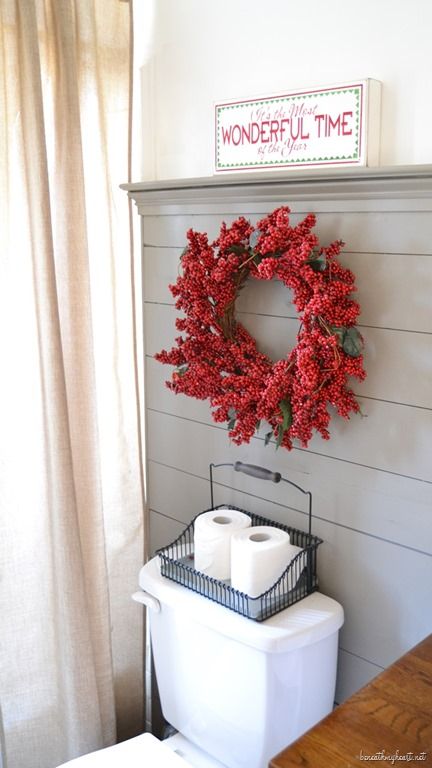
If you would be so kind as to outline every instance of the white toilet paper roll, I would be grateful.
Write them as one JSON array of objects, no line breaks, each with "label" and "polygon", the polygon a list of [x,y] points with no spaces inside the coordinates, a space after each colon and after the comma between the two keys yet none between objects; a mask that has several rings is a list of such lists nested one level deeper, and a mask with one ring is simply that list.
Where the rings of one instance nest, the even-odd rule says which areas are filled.
[{"label": "white toilet paper roll", "polygon": [[203,513],[196,518],[194,525],[194,539],[195,569],[220,580],[230,579],[231,537],[236,531],[245,529],[251,525],[251,518],[245,513],[227,508],[220,508]]},{"label": "white toilet paper roll", "polygon": [[302,550],[290,544],[289,534],[278,528],[271,526],[255,526],[247,530],[237,532],[233,534],[231,544],[231,587],[253,597],[257,597],[272,587],[286,569],[291,559]]}]

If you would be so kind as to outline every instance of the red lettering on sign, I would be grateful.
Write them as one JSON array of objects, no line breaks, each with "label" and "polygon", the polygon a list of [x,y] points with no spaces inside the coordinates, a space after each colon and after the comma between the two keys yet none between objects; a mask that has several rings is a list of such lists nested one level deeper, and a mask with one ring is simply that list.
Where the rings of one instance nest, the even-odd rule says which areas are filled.
[{"label": "red lettering on sign", "polygon": [[306,139],[310,138],[310,134],[309,133],[305,134],[303,132],[303,116],[301,119],[301,139]]},{"label": "red lettering on sign", "polygon": [[273,141],[277,141],[277,136],[279,129],[279,120],[272,120],[270,124],[270,140]]},{"label": "red lettering on sign", "polygon": [[290,120],[285,118],[281,120],[280,125],[280,130],[281,135],[280,138],[282,142],[285,132],[285,124],[289,124]]},{"label": "red lettering on sign", "polygon": [[[254,121],[251,125],[251,143],[254,144],[258,142],[260,137],[260,127],[258,123]],[[254,129],[255,131],[255,138],[254,135]]]},{"label": "red lettering on sign", "polygon": [[326,114],[315,115],[315,122],[317,123],[318,135],[319,138],[323,137],[330,137],[330,135],[337,133],[338,136],[343,135],[352,135],[352,130],[348,129],[347,118],[352,117],[353,113],[351,112],[344,112],[336,117]]},{"label": "red lettering on sign", "polygon": [[328,123],[326,135],[329,136],[332,131],[332,129],[337,129],[337,132],[339,136],[340,134],[340,115],[333,121],[330,115],[328,115]]},{"label": "red lettering on sign", "polygon": [[261,140],[263,143],[267,143],[271,140],[270,139],[269,137],[265,138],[264,135],[266,128],[268,128],[269,124],[270,124],[269,121],[263,121],[261,124],[261,133],[260,131]]},{"label": "red lettering on sign", "polygon": [[[232,127],[232,140],[233,144],[237,146],[240,144],[241,138],[242,135],[240,126],[237,124]],[[235,140],[234,133],[237,129],[237,141],[236,138]]]},{"label": "red lettering on sign", "polygon": [[320,114],[315,116],[315,122],[319,121],[318,122],[318,136],[320,139],[321,135],[321,122],[323,119],[324,121],[326,116],[324,114]]},{"label": "red lettering on sign", "polygon": [[342,118],[342,134],[345,135],[352,135],[352,130],[346,130],[347,124],[346,119],[348,116],[352,118],[353,114],[351,111],[349,112],[343,112]]},{"label": "red lettering on sign", "polygon": [[230,144],[231,138],[231,131],[232,127],[230,125],[229,130],[222,126],[222,136],[223,144]]}]

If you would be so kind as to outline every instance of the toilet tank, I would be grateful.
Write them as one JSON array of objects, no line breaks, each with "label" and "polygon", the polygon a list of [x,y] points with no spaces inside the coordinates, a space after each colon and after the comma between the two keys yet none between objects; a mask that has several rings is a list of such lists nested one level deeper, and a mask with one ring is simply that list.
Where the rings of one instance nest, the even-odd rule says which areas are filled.
[{"label": "toilet tank", "polygon": [[156,674],[164,717],[183,735],[229,768],[264,768],[271,757],[297,738],[333,709],[339,629],[343,623],[343,609],[336,601],[316,592],[261,624],[245,618],[161,576],[157,557],[142,567],[139,580],[141,588],[155,598],[149,617]]}]

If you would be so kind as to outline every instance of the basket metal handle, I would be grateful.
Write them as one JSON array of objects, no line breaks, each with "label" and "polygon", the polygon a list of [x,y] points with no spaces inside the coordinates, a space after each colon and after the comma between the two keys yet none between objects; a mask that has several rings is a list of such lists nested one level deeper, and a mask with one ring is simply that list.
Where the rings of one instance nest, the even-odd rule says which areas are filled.
[{"label": "basket metal handle", "polygon": [[274,472],[260,466],[250,464],[246,464],[237,460],[234,465],[234,470],[248,475],[260,479],[267,480],[271,481],[275,483],[279,483],[282,478],[281,474],[278,472]]},{"label": "basket metal handle", "polygon": [[233,467],[235,471],[240,472],[259,479],[269,480],[275,483],[282,481],[289,484],[304,494],[308,496],[309,507],[308,511],[309,525],[309,534],[311,534],[312,520],[312,493],[304,489],[295,483],[281,476],[280,472],[274,472],[266,468],[238,461],[234,463],[222,463],[218,464],[210,463],[209,467],[210,483],[211,507],[214,508],[213,479],[213,469],[221,467]]}]

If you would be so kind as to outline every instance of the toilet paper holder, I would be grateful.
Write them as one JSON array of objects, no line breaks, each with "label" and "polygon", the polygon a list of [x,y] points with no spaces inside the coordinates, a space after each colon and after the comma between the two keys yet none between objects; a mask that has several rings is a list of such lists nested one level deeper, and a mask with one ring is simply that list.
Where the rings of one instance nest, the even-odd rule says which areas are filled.
[{"label": "toilet paper holder", "polygon": [[[246,514],[251,518],[251,526],[271,525],[281,529],[289,534],[291,543],[300,550],[274,585],[260,596],[252,597],[232,588],[229,581],[221,581],[196,570],[194,566],[194,523],[197,515],[175,541],[157,551],[162,575],[248,618],[258,621],[262,621],[297,602],[318,589],[317,568],[317,549],[322,540],[311,533],[312,508],[312,494],[279,474],[262,467],[238,461],[234,463],[209,464],[211,508],[205,512],[220,508],[237,510]],[[308,531],[303,531],[263,517],[229,504],[214,506],[213,470],[222,467],[232,467],[235,471],[263,480],[268,480],[274,483],[286,482],[308,497]]]}]

